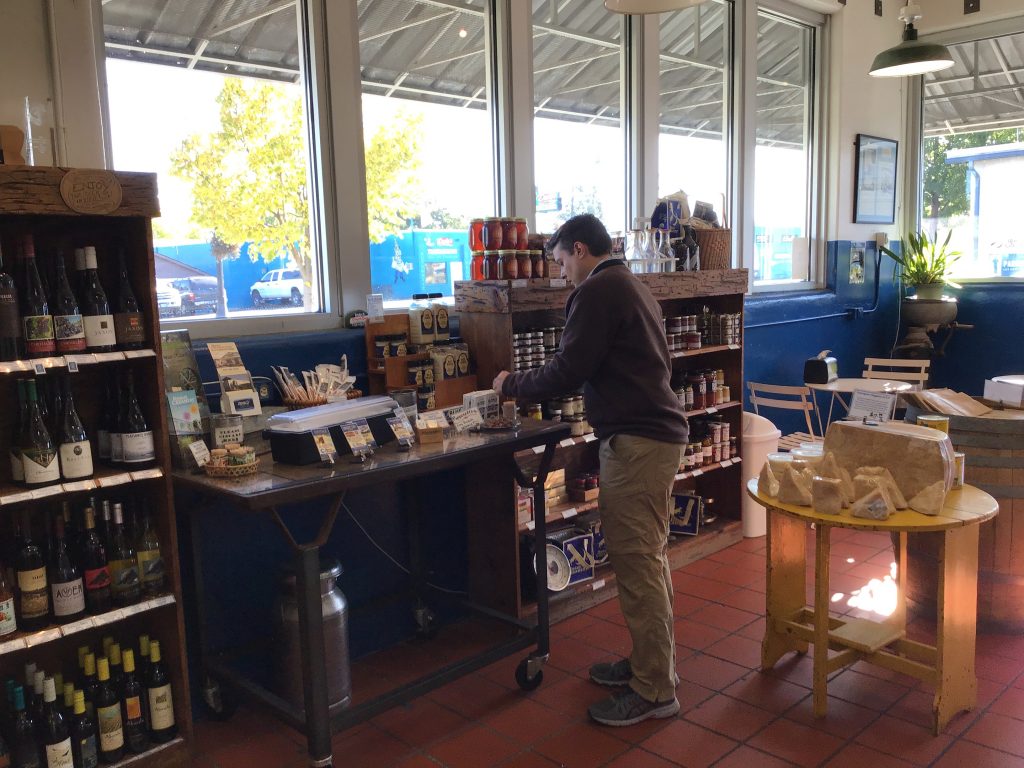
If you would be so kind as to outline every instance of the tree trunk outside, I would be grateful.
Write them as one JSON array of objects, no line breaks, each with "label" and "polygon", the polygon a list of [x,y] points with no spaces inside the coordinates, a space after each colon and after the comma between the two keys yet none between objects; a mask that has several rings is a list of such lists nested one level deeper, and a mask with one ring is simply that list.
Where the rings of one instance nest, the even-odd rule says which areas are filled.
[{"label": "tree trunk outside", "polygon": [[223,318],[227,316],[227,306],[225,289],[224,258],[216,258],[217,275],[217,293],[216,318]]}]

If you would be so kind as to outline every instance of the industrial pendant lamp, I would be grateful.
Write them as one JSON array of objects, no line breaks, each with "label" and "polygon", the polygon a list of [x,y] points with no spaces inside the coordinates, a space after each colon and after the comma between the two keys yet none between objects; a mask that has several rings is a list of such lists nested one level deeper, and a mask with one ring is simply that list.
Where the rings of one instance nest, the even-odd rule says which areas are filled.
[{"label": "industrial pendant lamp", "polygon": [[625,14],[649,14],[676,11],[681,10],[702,4],[706,0],[604,0],[605,8],[610,11]]},{"label": "industrial pendant lamp", "polygon": [[954,65],[954,60],[945,46],[920,42],[914,23],[922,17],[920,6],[916,3],[908,2],[900,11],[899,18],[906,24],[902,43],[880,53],[876,56],[869,72],[873,77],[896,77],[920,75],[945,69]]}]

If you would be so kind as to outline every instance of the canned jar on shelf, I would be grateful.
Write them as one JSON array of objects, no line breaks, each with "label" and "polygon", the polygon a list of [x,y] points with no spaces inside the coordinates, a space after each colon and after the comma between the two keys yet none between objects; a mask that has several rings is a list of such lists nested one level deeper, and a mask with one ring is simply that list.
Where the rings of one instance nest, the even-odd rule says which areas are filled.
[{"label": "canned jar on shelf", "polygon": [[503,247],[503,227],[500,219],[496,217],[489,217],[483,220],[482,233],[482,240],[484,249],[488,251],[497,251]]},{"label": "canned jar on shelf", "polygon": [[504,218],[500,219],[502,231],[502,249],[518,250],[518,230],[515,220],[511,218]]}]

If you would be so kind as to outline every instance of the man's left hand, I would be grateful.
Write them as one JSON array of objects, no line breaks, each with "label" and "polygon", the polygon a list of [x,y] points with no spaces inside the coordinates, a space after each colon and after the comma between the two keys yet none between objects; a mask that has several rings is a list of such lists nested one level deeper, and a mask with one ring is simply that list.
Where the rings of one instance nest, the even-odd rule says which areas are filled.
[{"label": "man's left hand", "polygon": [[509,374],[507,370],[502,370],[497,374],[492,383],[492,388],[499,394],[501,394],[504,381]]}]

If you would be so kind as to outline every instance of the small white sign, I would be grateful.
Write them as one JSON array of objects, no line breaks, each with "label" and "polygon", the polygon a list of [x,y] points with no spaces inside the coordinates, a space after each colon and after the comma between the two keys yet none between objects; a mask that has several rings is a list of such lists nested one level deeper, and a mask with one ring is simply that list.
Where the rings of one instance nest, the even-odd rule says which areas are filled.
[{"label": "small white sign", "polygon": [[564,278],[551,278],[550,281],[550,287],[555,288],[567,288],[567,280]]},{"label": "small white sign", "polygon": [[457,432],[463,432],[474,427],[482,425],[483,421],[482,417],[478,409],[471,407],[463,408],[454,414],[452,421],[453,425]]},{"label": "small white sign", "polygon": [[210,461],[210,451],[204,440],[200,439],[190,443],[188,447],[196,462],[198,467],[202,467]]},{"label": "small white sign", "polygon": [[564,448],[569,447],[575,444],[577,442],[572,438],[567,438],[560,441],[559,445]]},{"label": "small white sign", "polygon": [[848,415],[848,419],[859,421],[865,419],[881,422],[891,420],[895,410],[897,393],[871,392],[856,390],[852,394]]},{"label": "small white sign", "polygon": [[25,641],[26,647],[30,648],[60,639],[61,635],[61,631],[59,627],[49,628],[26,636]]},{"label": "small white sign", "polygon": [[562,511],[562,519],[568,519],[574,517],[578,514],[577,508],[571,507]]},{"label": "small white sign", "polygon": [[83,631],[91,630],[95,625],[92,617],[86,617],[86,618],[64,625],[61,628],[62,635],[66,637],[66,636]]},{"label": "small white sign", "polygon": [[367,294],[366,300],[367,316],[367,322],[373,324],[384,323],[384,310],[383,295],[379,293]]},{"label": "small white sign", "polygon": [[120,473],[105,477],[97,478],[98,485],[102,488],[110,487],[130,483],[131,481],[131,475],[128,473]]},{"label": "small white sign", "polygon": [[92,479],[63,483],[63,490],[68,493],[81,492],[95,489],[97,486],[95,480]]},{"label": "small white sign", "polygon": [[43,375],[46,373],[46,369],[45,364],[41,361],[33,361],[33,370],[36,375]]},{"label": "small white sign", "polygon": [[67,362],[67,367],[68,373],[75,373],[79,372],[79,368],[77,360],[72,360],[68,359]]},{"label": "small white sign", "polygon": [[528,287],[529,280],[525,279],[515,279],[511,281],[511,288],[524,288]]}]

